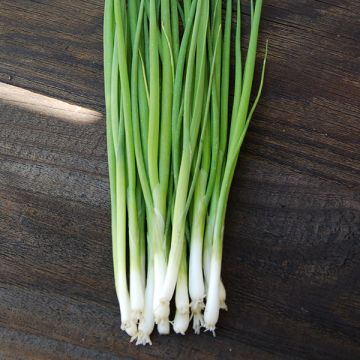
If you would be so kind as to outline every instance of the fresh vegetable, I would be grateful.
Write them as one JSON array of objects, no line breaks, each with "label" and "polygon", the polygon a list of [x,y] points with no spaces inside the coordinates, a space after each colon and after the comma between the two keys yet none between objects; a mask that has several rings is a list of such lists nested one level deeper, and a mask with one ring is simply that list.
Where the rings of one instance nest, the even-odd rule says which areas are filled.
[{"label": "fresh vegetable", "polygon": [[[111,202],[112,239],[115,286],[121,312],[121,326],[137,344],[151,344],[150,336],[156,323],[159,334],[169,334],[171,323],[175,332],[185,334],[192,319],[194,332],[199,333],[201,328],[214,332],[221,308],[226,309],[226,291],[221,279],[222,248],[226,209],[231,184],[240,150],[263,87],[267,47],[257,96],[250,107],[262,4],[261,0],[250,3],[250,35],[244,69],[242,65],[240,0],[237,4],[236,27],[232,26],[232,0],[224,1],[226,19],[222,19],[222,2],[218,0],[105,0],[104,19],[104,65],[107,141]],[[232,32],[235,33],[234,75],[230,65],[231,54],[230,45]],[[170,301],[174,298],[176,307],[175,318],[170,322]],[[234,80],[234,94],[232,101],[229,96],[230,73]]]}]

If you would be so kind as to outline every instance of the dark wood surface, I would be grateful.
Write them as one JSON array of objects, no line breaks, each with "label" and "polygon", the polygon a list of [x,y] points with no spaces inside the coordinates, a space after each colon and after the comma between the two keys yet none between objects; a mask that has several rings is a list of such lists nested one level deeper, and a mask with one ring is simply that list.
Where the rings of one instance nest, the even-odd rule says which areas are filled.
[{"label": "dark wood surface", "polygon": [[209,334],[161,337],[153,335],[153,347],[134,347],[120,331],[119,313],[113,285],[109,215],[109,201],[106,158],[102,69],[102,0],[0,0],[0,203],[0,359],[284,359],[360,359],[360,25],[360,2],[351,0],[265,0],[259,54],[260,61],[266,38],[271,42],[264,94],[256,113],[241,155],[232,190],[226,224],[223,277],[228,290],[228,313],[222,313],[216,339]]}]

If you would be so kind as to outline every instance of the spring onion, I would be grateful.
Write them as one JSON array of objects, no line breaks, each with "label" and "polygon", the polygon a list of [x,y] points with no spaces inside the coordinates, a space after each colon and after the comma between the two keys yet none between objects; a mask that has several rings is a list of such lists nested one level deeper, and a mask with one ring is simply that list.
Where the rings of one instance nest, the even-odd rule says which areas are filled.
[{"label": "spring onion", "polygon": [[[250,1],[250,36],[244,69],[242,65],[240,0],[237,1],[236,28],[232,28],[232,0],[225,0],[225,20],[222,19],[222,0],[105,0],[104,17],[104,72],[108,161],[111,202],[112,241],[115,284],[121,315],[121,328],[138,344],[151,344],[150,336],[155,326],[160,334],[169,334],[171,325],[176,333],[185,334],[191,321],[196,334],[203,328],[214,333],[221,309],[226,309],[226,292],[221,277],[223,238],[226,210],[230,188],[240,150],[263,87],[267,51],[266,47],[258,93],[250,107],[262,4],[262,0]],[[235,67],[232,75],[230,63],[230,43],[233,30],[235,34]],[[234,98],[229,100],[230,76],[234,76]],[[170,301],[175,300],[175,318],[170,321]]]}]

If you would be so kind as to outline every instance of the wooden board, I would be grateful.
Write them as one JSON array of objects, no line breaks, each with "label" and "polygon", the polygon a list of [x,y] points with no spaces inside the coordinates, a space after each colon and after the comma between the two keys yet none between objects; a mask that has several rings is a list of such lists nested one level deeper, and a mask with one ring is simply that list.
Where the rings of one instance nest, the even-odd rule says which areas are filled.
[{"label": "wooden board", "polygon": [[[264,94],[256,113],[241,155],[232,190],[226,224],[223,277],[228,290],[228,313],[222,313],[216,339],[210,334],[160,337],[154,334],[152,347],[134,347],[120,331],[119,313],[113,286],[105,135],[102,69],[102,0],[64,0],[0,0],[0,225],[0,359],[317,359],[360,359],[360,116],[360,2],[348,0],[265,0],[260,43],[259,61],[263,54],[265,40],[269,39],[270,49]],[[248,9],[244,3],[244,15],[248,22]]]}]

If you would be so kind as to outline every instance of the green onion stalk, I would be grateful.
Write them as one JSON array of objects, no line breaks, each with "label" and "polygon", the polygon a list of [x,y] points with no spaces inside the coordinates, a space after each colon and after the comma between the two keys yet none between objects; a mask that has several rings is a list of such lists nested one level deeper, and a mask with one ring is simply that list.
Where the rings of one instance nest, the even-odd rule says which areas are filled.
[{"label": "green onion stalk", "polygon": [[206,37],[208,22],[209,6],[209,2],[205,0],[198,0],[192,35],[189,47],[184,89],[183,141],[182,152],[179,175],[175,197],[171,245],[164,283],[161,292],[160,303],[164,317],[168,314],[169,305],[175,289],[178,275],[185,238],[185,229],[187,212],[186,205],[188,198],[192,162],[201,123],[201,118],[203,106],[205,89],[205,70],[206,48]]},{"label": "green onion stalk", "polygon": [[230,188],[241,146],[243,142],[252,116],[259,99],[262,90],[267,53],[266,52],[259,91],[253,106],[249,113],[249,105],[254,73],[258,36],[262,6],[262,0],[257,0],[255,6],[251,28],[249,44],[244,71],[244,76],[239,104],[234,102],[233,107],[238,109],[230,128],[229,140],[225,164],[224,172],[221,183],[220,193],[216,210],[216,214],[213,235],[211,260],[206,303],[204,314],[205,327],[207,330],[214,331],[218,320],[221,301],[221,272],[222,250],[224,228],[226,209]]},{"label": "green onion stalk", "polygon": [[[203,247],[206,219],[208,207],[213,193],[217,173],[221,168],[221,156],[219,157],[220,146],[219,141],[220,122],[219,103],[217,96],[220,92],[221,56],[220,48],[214,53],[214,48],[215,29],[219,27],[221,23],[221,1],[212,2],[211,19],[211,25],[208,30],[208,49],[210,56],[214,59],[216,72],[215,78],[211,85],[211,124],[208,128],[206,140],[206,145],[204,146],[202,166],[197,182],[194,199],[194,206],[190,256],[189,277],[189,289],[191,300],[191,307],[193,322],[193,328],[196,334],[200,332],[200,328],[204,325],[202,311],[204,307],[205,289],[203,269],[202,270]],[[222,78],[229,78],[230,41],[231,23],[231,13],[232,11],[231,0],[228,0],[226,4],[226,17],[223,41],[221,45],[226,58],[223,64],[227,64],[227,73],[222,73]],[[211,255],[210,246],[208,246],[208,259]],[[226,125],[222,127],[222,131],[226,130]]]},{"label": "green onion stalk", "polygon": [[132,337],[136,336],[137,331],[136,326],[136,321],[131,310],[129,293],[127,283],[126,260],[126,198],[120,195],[126,193],[125,161],[123,121],[121,101],[119,101],[118,84],[119,75],[118,70],[117,33],[115,25],[114,12],[114,5],[112,1],[106,1],[104,13],[104,68],[106,104],[107,142],[111,199],[113,253],[113,261],[115,277],[115,285],[119,303],[122,321],[121,328],[124,330]]},{"label": "green onion stalk", "polygon": [[[114,10],[116,27],[117,45],[119,65],[121,95],[123,116],[124,120],[125,142],[126,175],[126,192],[118,195],[123,197],[126,193],[127,201],[128,229],[130,266],[130,299],[132,315],[136,323],[142,317],[144,309],[144,290],[142,285],[141,272],[140,240],[136,194],[136,186],[137,180],[132,119],[132,113],[130,89],[127,58],[128,58],[127,40],[126,39],[128,31],[131,36],[132,20],[131,16],[125,17],[124,10],[126,6],[124,1],[114,1]],[[130,31],[127,30],[127,22],[130,26]]]}]

